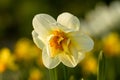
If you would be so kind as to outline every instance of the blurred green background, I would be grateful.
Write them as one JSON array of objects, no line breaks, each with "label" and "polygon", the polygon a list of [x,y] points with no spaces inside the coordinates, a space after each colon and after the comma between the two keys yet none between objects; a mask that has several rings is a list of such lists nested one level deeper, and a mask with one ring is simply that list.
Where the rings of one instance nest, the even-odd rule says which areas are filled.
[{"label": "blurred green background", "polygon": [[55,18],[57,18],[58,15],[63,12],[69,12],[79,17],[84,17],[87,12],[91,10],[95,7],[97,3],[102,2],[103,2],[107,5],[109,5],[109,3],[113,0],[73,0],[75,1],[69,0],[37,0],[0,0],[0,44],[1,42],[1,41],[15,39],[15,40],[21,37],[26,37],[31,38],[31,32],[33,28],[32,27],[32,20],[35,15],[41,13],[46,13],[54,17]]},{"label": "blurred green background", "polygon": [[[113,0],[0,0],[0,80],[49,80],[49,76],[48,71],[44,66],[42,63],[41,56],[41,50],[36,47],[33,42],[31,33],[33,29],[32,24],[32,20],[35,15],[41,13],[46,13],[52,16],[56,19],[58,15],[64,12],[69,12],[73,14],[78,17],[81,21],[81,26],[84,32],[89,34],[93,38],[95,42],[95,46],[94,50],[89,53],[88,54],[84,60],[74,69],[68,68],[69,72],[69,76],[68,79],[71,80],[79,80],[84,77],[84,80],[96,80],[97,76],[97,68],[98,62],[97,64],[98,54],[102,49],[106,56],[106,80],[119,80],[120,72],[120,6],[119,1]],[[59,71],[58,74],[62,73],[61,72],[61,63],[58,67]],[[62,76],[58,75],[59,76],[59,80],[63,80]],[[99,31],[99,28],[103,28],[101,29]],[[115,4],[111,4],[114,3],[115,1]]]}]

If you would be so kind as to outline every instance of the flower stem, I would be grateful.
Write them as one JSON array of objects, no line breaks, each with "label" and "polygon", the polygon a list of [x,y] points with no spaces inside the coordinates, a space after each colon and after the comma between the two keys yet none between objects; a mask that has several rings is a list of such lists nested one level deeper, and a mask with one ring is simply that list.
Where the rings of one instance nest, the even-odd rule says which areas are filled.
[{"label": "flower stem", "polygon": [[97,80],[105,80],[105,57],[102,51],[101,51],[99,55],[98,62],[98,75]]},{"label": "flower stem", "polygon": [[63,70],[64,74],[64,80],[69,80],[67,79],[68,77],[67,67],[64,65],[63,66]]},{"label": "flower stem", "polygon": [[57,68],[53,68],[55,69],[49,69],[50,80],[57,80]]}]

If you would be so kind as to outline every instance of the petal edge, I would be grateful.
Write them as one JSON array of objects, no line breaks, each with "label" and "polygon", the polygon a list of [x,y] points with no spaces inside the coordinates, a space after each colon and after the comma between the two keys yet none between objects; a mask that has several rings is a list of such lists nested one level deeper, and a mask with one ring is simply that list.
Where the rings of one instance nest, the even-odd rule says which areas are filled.
[{"label": "petal edge", "polygon": [[60,14],[57,19],[57,22],[66,27],[67,28],[72,29],[70,30],[78,31],[80,27],[80,23],[79,19],[75,16],[67,12],[63,12],[65,13]]}]

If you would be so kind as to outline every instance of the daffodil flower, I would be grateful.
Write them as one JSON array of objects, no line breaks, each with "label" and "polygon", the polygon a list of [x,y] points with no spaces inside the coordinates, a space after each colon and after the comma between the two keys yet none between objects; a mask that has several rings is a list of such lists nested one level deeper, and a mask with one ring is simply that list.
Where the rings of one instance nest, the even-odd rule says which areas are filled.
[{"label": "daffodil flower", "polygon": [[32,33],[33,39],[33,40],[37,46],[41,49],[42,49],[42,57],[43,63],[47,68],[51,69],[56,67],[61,62],[65,65],[69,67],[75,67],[78,63],[79,62],[84,58],[85,52],[90,51],[93,47],[94,44],[92,39],[88,36],[82,33],[81,34],[80,28],[80,24],[79,19],[75,16],[69,13],[65,12],[65,13],[60,14],[57,19],[57,21],[49,15],[47,14],[37,14],[33,19],[33,25],[34,29]]}]

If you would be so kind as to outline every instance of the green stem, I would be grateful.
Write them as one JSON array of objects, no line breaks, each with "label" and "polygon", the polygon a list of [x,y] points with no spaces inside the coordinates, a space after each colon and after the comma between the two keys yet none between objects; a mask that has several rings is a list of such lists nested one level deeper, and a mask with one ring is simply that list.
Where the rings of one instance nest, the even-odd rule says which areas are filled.
[{"label": "green stem", "polygon": [[67,79],[68,77],[67,67],[64,65],[63,66],[63,70],[64,74],[64,80],[69,80]]},{"label": "green stem", "polygon": [[49,69],[50,80],[57,80],[57,68],[53,68],[55,69]]},{"label": "green stem", "polygon": [[98,75],[97,80],[105,80],[105,57],[102,51],[101,51],[99,55],[98,62]]}]

